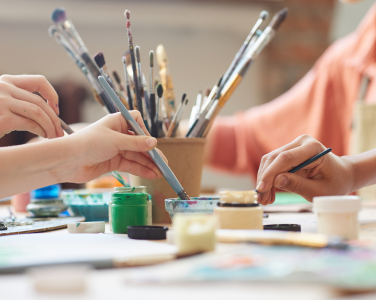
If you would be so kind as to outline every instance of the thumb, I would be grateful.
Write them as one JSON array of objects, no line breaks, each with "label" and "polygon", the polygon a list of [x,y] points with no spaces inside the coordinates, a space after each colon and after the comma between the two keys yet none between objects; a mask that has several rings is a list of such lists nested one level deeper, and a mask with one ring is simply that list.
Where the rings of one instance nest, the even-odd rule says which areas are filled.
[{"label": "thumb", "polygon": [[119,150],[131,151],[140,152],[146,152],[151,150],[156,147],[158,141],[154,138],[149,136],[143,136],[129,135],[118,133],[119,137],[121,137],[117,139],[119,143],[118,146]]},{"label": "thumb", "polygon": [[308,201],[312,202],[313,197],[319,195],[319,183],[317,180],[305,178],[293,173],[283,173],[278,175],[277,175],[274,181],[274,185],[275,187],[285,191],[294,193],[298,194],[303,197]]}]

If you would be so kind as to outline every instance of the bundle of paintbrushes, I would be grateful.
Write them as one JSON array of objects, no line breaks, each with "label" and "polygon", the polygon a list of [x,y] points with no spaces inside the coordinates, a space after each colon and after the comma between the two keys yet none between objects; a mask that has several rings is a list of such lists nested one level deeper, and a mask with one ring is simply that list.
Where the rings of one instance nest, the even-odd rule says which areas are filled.
[{"label": "bundle of paintbrushes", "polygon": [[[188,102],[184,93],[180,102],[175,108],[175,94],[172,80],[169,70],[169,63],[166,51],[163,45],[159,45],[156,50],[156,59],[159,69],[160,84],[154,77],[154,51],[149,52],[149,87],[142,71],[140,50],[139,46],[134,47],[129,10],[125,11],[127,33],[129,49],[122,58],[125,77],[125,86],[121,80],[119,74],[115,71],[110,74],[102,51],[95,55],[93,60],[72,22],[66,18],[65,9],[59,8],[52,13],[52,19],[55,24],[49,28],[49,33],[66,51],[70,57],[82,71],[92,86],[95,99],[100,103],[107,113],[117,112],[116,107],[97,80],[100,75],[105,79],[127,109],[137,109],[141,114],[146,127],[153,137],[176,137],[177,130]],[[266,11],[261,12],[259,18],[225,74],[214,87],[206,92],[204,97],[200,91],[192,111],[189,122],[189,131],[186,137],[206,137],[212,123],[214,119],[232,94],[244,76],[249,67],[263,49],[274,36],[277,29],[287,16],[287,9],[282,9],[273,19],[263,32],[259,28],[261,24],[269,16]]]},{"label": "bundle of paintbrushes", "polygon": [[266,11],[261,11],[259,18],[244,42],[225,74],[213,88],[202,104],[202,97],[200,93],[197,98],[196,105],[193,107],[189,124],[189,130],[185,137],[206,137],[214,119],[238,86],[248,69],[263,49],[271,40],[274,36],[277,29],[285,19],[287,15],[287,7],[277,13],[263,32],[259,28],[261,24],[269,16]]}]

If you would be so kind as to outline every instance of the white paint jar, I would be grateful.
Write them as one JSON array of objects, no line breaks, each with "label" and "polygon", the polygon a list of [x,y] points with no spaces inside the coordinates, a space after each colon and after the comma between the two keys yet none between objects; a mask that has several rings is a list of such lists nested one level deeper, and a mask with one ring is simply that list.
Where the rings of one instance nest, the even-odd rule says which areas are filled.
[{"label": "white paint jar", "polygon": [[330,236],[333,235],[348,239],[357,239],[359,230],[358,213],[361,209],[361,199],[357,196],[325,196],[321,197],[313,197],[313,210],[317,215],[317,229],[318,233]]},{"label": "white paint jar", "polygon": [[217,217],[220,230],[221,229],[248,229],[263,230],[263,211],[259,203],[231,203],[219,202],[217,207],[214,209],[214,213]]}]

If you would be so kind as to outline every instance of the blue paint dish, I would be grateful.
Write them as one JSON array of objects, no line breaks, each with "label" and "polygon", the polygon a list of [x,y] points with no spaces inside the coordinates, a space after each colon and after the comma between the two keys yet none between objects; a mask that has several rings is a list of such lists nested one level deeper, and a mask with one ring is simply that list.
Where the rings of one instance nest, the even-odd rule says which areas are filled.
[{"label": "blue paint dish", "polygon": [[170,198],[165,200],[165,208],[168,213],[172,219],[175,213],[180,213],[203,214],[212,214],[219,201],[219,197],[191,197],[191,200],[182,200],[178,198]]},{"label": "blue paint dish", "polygon": [[82,189],[80,190],[64,190],[61,192],[61,196],[68,207],[68,211],[71,216],[84,216],[86,219],[86,221],[105,221],[105,222],[109,220],[109,216],[108,212],[109,208],[109,204],[113,190],[114,189]]}]

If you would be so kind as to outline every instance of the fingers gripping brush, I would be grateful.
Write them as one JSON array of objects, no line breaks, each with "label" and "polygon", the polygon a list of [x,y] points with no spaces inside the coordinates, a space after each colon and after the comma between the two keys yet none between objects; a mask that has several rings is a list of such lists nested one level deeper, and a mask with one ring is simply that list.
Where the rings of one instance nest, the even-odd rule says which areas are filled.
[{"label": "fingers gripping brush", "polygon": [[[172,171],[157,150],[153,149],[154,150],[148,151],[150,156],[153,160],[162,174],[170,185],[174,190],[179,197],[183,200],[191,200],[187,194]],[[118,108],[125,119],[136,135],[145,135],[145,134],[138,124],[133,118],[116,94],[112,89],[107,82],[103,76],[99,76],[99,80],[105,90]]]}]

